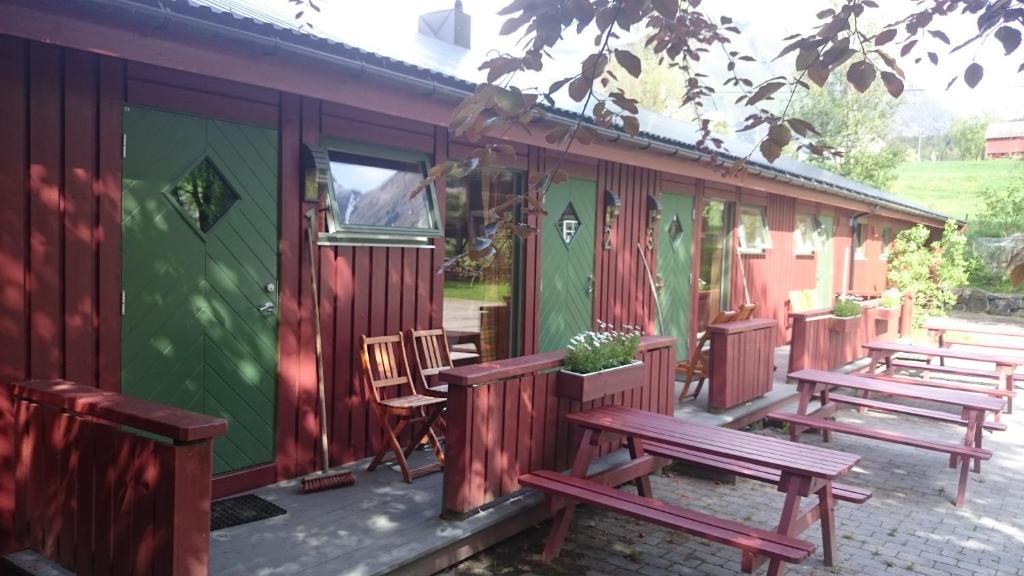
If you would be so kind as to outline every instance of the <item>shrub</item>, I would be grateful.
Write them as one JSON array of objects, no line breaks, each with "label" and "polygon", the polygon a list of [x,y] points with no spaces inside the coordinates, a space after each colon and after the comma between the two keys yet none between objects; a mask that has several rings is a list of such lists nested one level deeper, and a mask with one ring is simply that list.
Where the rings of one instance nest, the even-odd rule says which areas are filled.
[{"label": "shrub", "polygon": [[861,306],[856,300],[841,297],[837,299],[833,309],[833,315],[842,318],[852,318],[861,315],[862,310]]},{"label": "shrub", "polygon": [[892,309],[899,308],[902,303],[902,294],[898,289],[892,288],[883,292],[880,299],[880,306],[883,308]]},{"label": "shrub", "polygon": [[888,279],[893,286],[903,292],[911,292],[914,300],[914,325],[919,326],[925,316],[942,316],[956,303],[957,290],[967,284],[970,261],[967,252],[966,237],[955,222],[951,220],[946,223],[941,240],[927,244],[930,234],[929,230],[921,225],[903,231],[897,237],[889,257],[889,268]]},{"label": "shrub", "polygon": [[607,330],[607,325],[600,323],[601,331],[589,331],[578,334],[571,339],[567,347],[563,369],[580,374],[586,374],[625,365],[633,362],[639,347],[640,333],[638,329],[626,326],[623,331]]}]

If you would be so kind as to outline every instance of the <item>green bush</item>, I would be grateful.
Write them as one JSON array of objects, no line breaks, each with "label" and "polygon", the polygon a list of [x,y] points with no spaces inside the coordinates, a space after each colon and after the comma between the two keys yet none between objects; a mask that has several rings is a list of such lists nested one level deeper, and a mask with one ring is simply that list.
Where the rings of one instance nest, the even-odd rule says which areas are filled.
[{"label": "green bush", "polygon": [[914,325],[919,326],[925,316],[943,316],[956,302],[958,289],[967,284],[971,265],[967,250],[966,237],[955,222],[951,220],[946,223],[941,239],[928,245],[930,233],[922,224],[903,231],[897,237],[889,257],[889,268],[888,279],[893,286],[903,292],[911,292],[914,300]]},{"label": "green bush", "polygon": [[607,325],[600,323],[601,331],[589,331],[578,334],[571,339],[567,347],[563,369],[580,374],[587,374],[625,365],[633,362],[639,347],[640,333],[638,329],[626,326],[623,331],[606,330]]},{"label": "green bush", "polygon": [[837,299],[833,309],[833,315],[842,318],[850,318],[860,316],[862,311],[861,305],[855,300],[848,298],[843,298],[841,297]]},{"label": "green bush", "polygon": [[883,292],[880,299],[880,305],[882,308],[891,309],[899,308],[902,303],[902,294],[898,289],[889,289]]}]

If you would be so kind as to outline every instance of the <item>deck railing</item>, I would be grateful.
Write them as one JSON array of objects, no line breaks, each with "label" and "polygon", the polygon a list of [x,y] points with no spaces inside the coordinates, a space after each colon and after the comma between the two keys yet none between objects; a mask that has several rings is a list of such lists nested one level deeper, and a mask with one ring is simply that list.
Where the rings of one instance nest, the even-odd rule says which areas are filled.
[{"label": "deck railing", "polygon": [[225,433],[228,425],[221,419],[60,380],[18,382],[11,386],[16,416],[16,492],[15,529],[19,541],[78,574],[206,574],[208,564],[211,487],[212,439]]},{"label": "deck railing", "polygon": [[889,340],[910,334],[910,318],[913,306],[912,297],[906,295],[899,309],[882,309],[879,299],[861,301],[862,314],[856,321],[855,327],[840,328],[842,323],[833,318],[831,308],[799,312],[790,314],[793,329],[789,362],[789,372],[805,368],[834,370],[865,356],[862,344],[875,339]]},{"label": "deck railing", "polygon": [[569,467],[575,451],[575,430],[564,420],[566,414],[595,406],[623,405],[671,415],[674,403],[675,338],[649,336],[642,339],[638,358],[644,361],[644,378],[636,388],[589,402],[580,403],[556,396],[556,370],[562,366],[564,354],[558,351],[456,368],[444,373],[443,380],[449,383],[449,396],[446,417],[446,463],[444,471],[443,509],[446,514],[463,514],[485,505],[499,497],[519,490],[518,476],[539,469],[565,469]]}]

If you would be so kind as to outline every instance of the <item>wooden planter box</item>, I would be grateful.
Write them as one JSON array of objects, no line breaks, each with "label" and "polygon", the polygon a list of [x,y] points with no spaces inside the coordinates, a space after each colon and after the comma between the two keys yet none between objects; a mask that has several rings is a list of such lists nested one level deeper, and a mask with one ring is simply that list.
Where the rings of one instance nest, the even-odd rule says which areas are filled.
[{"label": "wooden planter box", "polygon": [[726,410],[764,395],[771,391],[773,386],[775,338],[778,328],[775,319],[753,319],[709,326],[711,344],[710,355],[710,379],[708,405],[711,410]]},{"label": "wooden planter box", "polygon": [[643,361],[636,361],[630,364],[597,372],[586,374],[580,374],[564,370],[558,373],[556,384],[558,396],[582,402],[598,399],[605,396],[638,387],[643,385],[644,365]]},{"label": "wooden planter box", "polygon": [[838,317],[834,316],[829,319],[829,328],[834,331],[846,334],[856,331],[861,321],[861,315],[853,317]]},{"label": "wooden planter box", "polygon": [[890,340],[894,340],[898,338],[899,334],[899,322],[901,314],[900,308],[877,308],[875,311],[875,336],[877,339]]}]

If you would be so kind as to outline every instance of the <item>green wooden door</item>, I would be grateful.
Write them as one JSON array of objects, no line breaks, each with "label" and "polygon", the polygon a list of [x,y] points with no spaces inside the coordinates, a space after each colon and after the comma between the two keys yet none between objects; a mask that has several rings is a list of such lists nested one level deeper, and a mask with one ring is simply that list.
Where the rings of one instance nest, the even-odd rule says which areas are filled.
[{"label": "green wooden door", "polygon": [[124,115],[125,151],[123,170],[122,233],[124,309],[122,323],[122,390],[126,394],[226,418],[229,424],[227,434],[214,442],[214,473],[221,473],[273,461],[274,450],[277,332],[278,143],[275,130],[148,109],[129,108]]},{"label": "green wooden door", "polygon": [[692,295],[692,241],[693,219],[693,198],[683,195],[663,193],[660,197],[662,208],[662,217],[658,224],[659,229],[657,267],[661,283],[659,298],[664,326],[660,326],[660,333],[677,338],[677,360],[687,359],[689,338]]},{"label": "green wooden door", "polygon": [[543,219],[541,230],[541,265],[539,350],[543,352],[564,348],[570,338],[592,327],[594,246],[596,229],[596,182],[573,178],[563,183],[551,186],[547,193],[545,207],[548,213]]},{"label": "green wooden door", "polygon": [[828,307],[832,305],[834,272],[833,253],[833,233],[834,229],[833,216],[823,214],[818,217],[823,234],[818,235],[819,244],[816,248],[816,282],[817,304],[823,307]]}]

